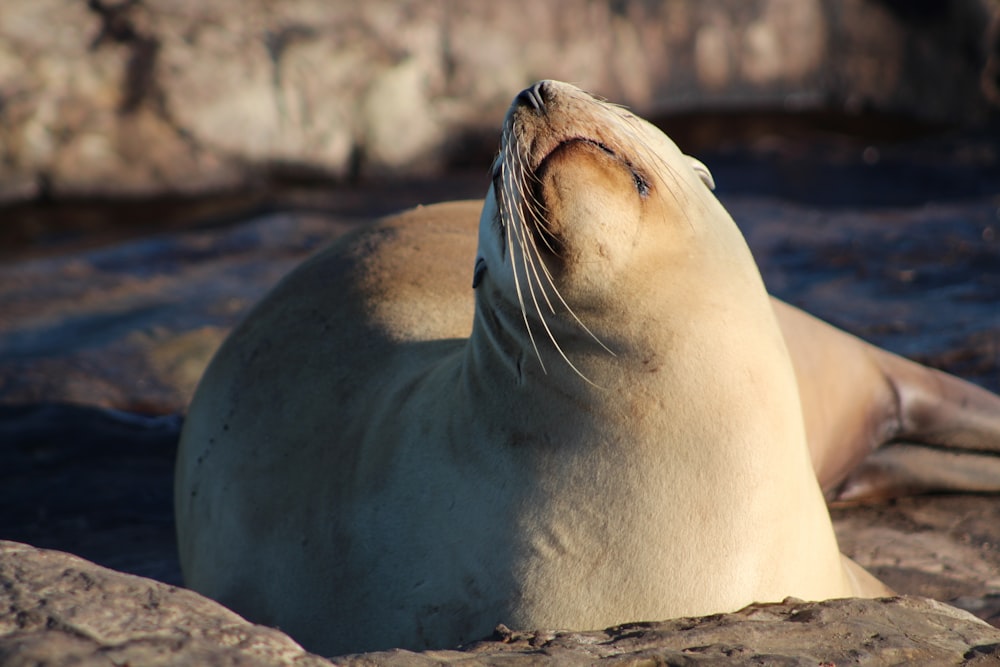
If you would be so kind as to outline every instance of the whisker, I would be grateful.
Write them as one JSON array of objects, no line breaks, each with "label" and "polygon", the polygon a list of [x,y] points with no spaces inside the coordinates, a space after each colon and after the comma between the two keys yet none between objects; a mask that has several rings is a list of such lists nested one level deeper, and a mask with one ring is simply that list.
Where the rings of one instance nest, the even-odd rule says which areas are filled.
[{"label": "whisker", "polygon": [[527,156],[520,150],[517,157],[520,167],[519,172],[518,189],[526,206],[531,214],[533,224],[549,251],[556,255],[556,250],[549,241],[549,234],[542,223],[542,213],[548,214],[547,207],[535,197],[534,191],[527,182],[528,178],[533,179],[536,184],[541,182],[537,175],[529,168]]},{"label": "whisker", "polygon": [[[528,274],[529,289],[531,293],[535,308],[541,324],[553,346],[560,356],[575,373],[582,379],[589,384],[597,388],[602,388],[591,380],[573,364],[560,345],[554,333],[549,326],[541,309],[530,280],[530,274]],[[530,265],[538,283],[539,288],[545,295],[545,290],[544,286],[538,278],[537,268],[534,268],[535,262],[533,254],[522,244],[522,260],[526,268]],[[529,235],[531,231],[527,229],[527,222],[521,221],[522,233],[528,245],[541,260],[537,246]],[[565,306],[565,303],[554,284],[552,284],[553,290]],[[548,302],[547,295],[546,302]]]},{"label": "whisker", "polygon": [[[600,347],[613,356],[617,356],[598,336],[589,329],[564,298],[556,285],[553,277],[546,264],[536,243],[532,242],[530,247],[533,252],[536,259],[537,263],[541,264],[543,274],[548,284],[558,301],[573,319]],[[541,280],[536,271],[536,278],[541,284]],[[551,312],[555,313],[555,309],[550,305]]]},{"label": "whisker", "polygon": [[[537,244],[532,240],[530,247],[534,254],[536,262],[541,265],[545,280],[560,303],[577,323],[600,347],[613,356],[617,355],[595,334],[585,325],[581,319],[568,304],[555,284],[554,279],[543,258]],[[530,209],[532,221],[550,252],[557,254],[556,250],[548,242],[545,237],[540,216],[525,199],[526,207]],[[527,177],[538,179],[535,174],[523,166],[525,161],[523,155],[518,157],[521,167],[520,172],[523,176],[519,181],[520,187],[519,192],[523,193],[525,189],[523,185]],[[535,274],[550,310],[554,314],[555,310],[548,298],[547,292],[536,270]],[[537,203],[537,199],[532,196],[532,201]]]},{"label": "whisker", "polygon": [[537,267],[529,250],[534,244],[533,237],[524,220],[524,215],[517,217],[519,223],[515,232],[517,240],[521,250],[521,262],[525,275],[525,280],[533,305],[543,325],[547,327],[541,308],[535,286],[537,284],[542,294],[543,299],[553,313],[555,312],[539,277]]},{"label": "whisker", "polygon": [[[539,263],[543,271],[548,278],[549,284],[554,288],[547,266],[538,251],[535,239],[536,234],[532,234],[528,226],[529,219],[537,231],[539,224],[538,212],[533,208],[532,202],[525,197],[524,178],[519,178],[516,183],[518,192],[521,196],[521,206],[525,214],[521,216],[522,237],[525,242],[521,244],[526,258],[532,261],[525,261],[526,271],[530,264],[531,272],[534,277],[544,300],[549,310],[552,314],[556,312],[538,270]],[[523,175],[526,171],[522,163],[518,172]]]},{"label": "whisker", "polygon": [[[517,234],[516,230],[508,229],[506,235],[509,256],[511,260],[515,290],[521,313],[531,344],[542,368],[543,372],[547,372],[531,328],[517,270],[514,264],[515,253],[513,245],[514,241],[513,237]],[[506,219],[511,227],[515,226],[511,223],[515,220],[512,202],[513,198],[513,191],[509,191],[510,173],[506,158],[501,164],[501,181],[502,185],[501,192],[502,205],[507,211]],[[501,219],[505,218],[501,214]]]}]

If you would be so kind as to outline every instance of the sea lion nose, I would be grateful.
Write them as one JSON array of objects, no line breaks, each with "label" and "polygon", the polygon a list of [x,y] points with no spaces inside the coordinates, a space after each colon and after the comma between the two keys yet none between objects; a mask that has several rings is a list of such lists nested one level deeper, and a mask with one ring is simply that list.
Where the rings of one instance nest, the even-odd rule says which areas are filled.
[{"label": "sea lion nose", "polygon": [[535,111],[543,111],[546,105],[545,97],[546,89],[546,81],[538,81],[530,87],[521,91],[517,96],[516,101],[519,105],[532,107]]}]

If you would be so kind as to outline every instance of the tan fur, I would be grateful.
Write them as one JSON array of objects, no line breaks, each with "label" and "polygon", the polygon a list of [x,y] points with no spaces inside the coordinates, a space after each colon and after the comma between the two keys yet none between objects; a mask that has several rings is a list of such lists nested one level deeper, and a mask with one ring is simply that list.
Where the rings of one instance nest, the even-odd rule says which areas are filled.
[{"label": "tan fur", "polygon": [[[544,113],[516,101],[506,121],[503,159],[482,210],[472,298],[473,255],[465,222],[471,203],[423,208],[358,231],[312,259],[281,282],[224,344],[204,376],[188,416],[177,465],[176,502],[181,558],[187,584],[257,621],[278,625],[316,652],[333,653],[394,647],[445,647],[486,635],[499,621],[514,627],[598,628],[621,622],[734,610],[751,602],[885,593],[884,587],[841,558],[810,460],[795,374],[774,311],[741,234],[685,156],[657,129],[570,86],[549,81],[535,91],[546,99]],[[511,242],[512,234],[542,243],[538,250]]]}]

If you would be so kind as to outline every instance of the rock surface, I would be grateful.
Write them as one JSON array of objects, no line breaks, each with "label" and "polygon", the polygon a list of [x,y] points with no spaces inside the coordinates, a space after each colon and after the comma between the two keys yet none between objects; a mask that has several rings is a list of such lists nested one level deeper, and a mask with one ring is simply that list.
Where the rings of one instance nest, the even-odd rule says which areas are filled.
[{"label": "rock surface", "polygon": [[0,264],[0,357],[8,369],[0,374],[0,394],[21,403],[60,401],[119,408],[137,412],[177,412],[185,406],[209,358],[237,317],[269,287],[322,241],[344,231],[346,224],[313,216],[273,214],[220,233],[208,231],[168,236],[154,235],[117,246],[105,247],[68,259],[60,256]]},{"label": "rock surface", "polygon": [[944,600],[1000,627],[1000,530],[1000,498],[965,495],[900,498],[890,503],[832,509],[832,516],[841,550],[898,592]]},{"label": "rock surface", "polygon": [[499,626],[495,637],[458,650],[413,653],[400,650],[335,658],[331,662],[305,652],[293,640],[276,630],[251,624],[225,608],[190,591],[103,568],[72,555],[0,541],[0,664],[11,667],[45,664],[50,666],[131,664],[148,666],[193,664],[318,667],[325,665],[537,664],[554,661],[584,665],[599,661],[674,665],[843,664],[885,665],[906,664],[984,664],[1000,658],[1000,631],[962,612],[932,600],[908,597],[879,600],[838,600],[812,604],[790,600],[781,604],[755,605],[734,613],[659,622],[633,623],[596,632],[533,631],[516,633]]},{"label": "rock surface", "polygon": [[684,667],[703,664],[746,665],[821,665],[976,664],[988,664],[1000,658],[1000,633],[957,610],[929,599],[904,597],[879,600],[835,600],[812,604],[788,599],[780,604],[755,604],[734,613],[656,622],[632,623],[592,632],[544,631],[514,632],[499,626],[492,640],[469,645],[462,653],[444,650],[411,655],[398,651],[334,658],[333,663],[342,665],[399,664],[421,665],[458,662],[474,665],[563,663],[568,664],[590,664],[607,661],[616,664],[652,664]]},{"label": "rock surface", "polygon": [[890,111],[935,121],[964,123],[983,119],[1000,105],[1000,7],[995,0],[954,0],[948,3],[883,0],[681,0],[659,3],[625,0],[490,3],[296,0],[279,3],[262,0],[4,0],[0,12],[0,202],[73,196],[203,193],[289,180],[349,178],[387,173],[428,172],[481,148],[484,130],[491,151],[496,126],[514,93],[537,78],[570,80],[648,115],[687,109],[753,106]]},{"label": "rock surface", "polygon": [[145,666],[195,664],[264,666],[293,665],[304,667],[318,667],[329,663],[308,653],[280,631],[250,624],[231,611],[193,592],[100,567],[70,554],[43,550],[12,542],[0,542],[0,664],[10,667],[34,665],[141,665]]}]

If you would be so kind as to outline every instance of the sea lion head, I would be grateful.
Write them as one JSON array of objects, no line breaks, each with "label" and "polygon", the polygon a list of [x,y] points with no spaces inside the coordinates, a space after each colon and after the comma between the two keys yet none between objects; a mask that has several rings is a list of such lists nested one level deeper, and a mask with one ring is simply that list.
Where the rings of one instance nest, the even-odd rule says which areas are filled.
[{"label": "sea lion head", "polygon": [[479,246],[472,286],[477,287],[487,277],[494,289],[478,298],[505,299],[519,310],[537,352],[536,333],[551,340],[561,355],[560,341],[582,332],[592,343],[603,344],[589,329],[586,314],[632,298],[637,286],[636,276],[656,277],[656,265],[690,254],[691,238],[701,233],[699,220],[726,215],[709,190],[714,187],[710,173],[700,162],[683,154],[662,131],[620,106],[611,104],[568,84],[545,79],[518,94],[504,119],[500,149],[492,170],[492,181],[480,219]]}]

